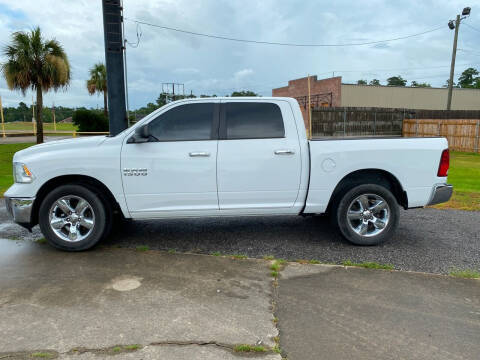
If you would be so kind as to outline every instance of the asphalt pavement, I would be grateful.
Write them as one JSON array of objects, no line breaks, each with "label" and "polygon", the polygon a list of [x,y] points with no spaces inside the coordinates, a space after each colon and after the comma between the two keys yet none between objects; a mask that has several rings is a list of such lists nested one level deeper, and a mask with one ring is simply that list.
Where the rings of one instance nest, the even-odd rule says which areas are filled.
[{"label": "asphalt pavement", "polygon": [[[226,254],[241,254],[256,258],[268,255],[290,260],[305,259],[315,259],[323,262],[339,264],[346,260],[357,262],[372,261],[384,264],[392,264],[396,269],[446,274],[453,269],[472,269],[480,270],[480,212],[449,210],[427,209],[401,210],[400,225],[393,238],[381,246],[363,247],[351,245],[332,229],[327,218],[322,216],[308,217],[290,216],[268,217],[241,217],[163,220],[147,221],[130,221],[116,227],[111,235],[102,245],[131,248],[146,245],[151,249],[170,250],[207,254],[217,253]],[[12,238],[33,239],[43,237],[37,225],[32,234],[9,221],[5,212],[3,199],[0,199],[0,238]]]},{"label": "asphalt pavement", "polygon": [[279,319],[281,346],[290,359],[356,359],[360,360],[381,359],[426,359],[447,360],[478,359],[480,352],[480,280],[458,279],[437,275],[391,271],[371,270],[348,267],[305,266],[297,264],[289,264],[281,274],[278,291],[276,315]]}]

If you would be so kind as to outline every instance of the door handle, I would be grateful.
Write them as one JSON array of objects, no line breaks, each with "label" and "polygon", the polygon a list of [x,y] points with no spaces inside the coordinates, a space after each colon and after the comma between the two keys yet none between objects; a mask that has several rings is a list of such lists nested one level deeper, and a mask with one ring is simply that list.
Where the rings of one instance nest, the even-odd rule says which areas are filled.
[{"label": "door handle", "polygon": [[289,150],[285,149],[286,150],[275,150],[274,153],[276,155],[293,155],[295,152],[293,150]]},{"label": "door handle", "polygon": [[210,153],[206,152],[190,152],[189,155],[191,157],[209,157],[210,155]]}]

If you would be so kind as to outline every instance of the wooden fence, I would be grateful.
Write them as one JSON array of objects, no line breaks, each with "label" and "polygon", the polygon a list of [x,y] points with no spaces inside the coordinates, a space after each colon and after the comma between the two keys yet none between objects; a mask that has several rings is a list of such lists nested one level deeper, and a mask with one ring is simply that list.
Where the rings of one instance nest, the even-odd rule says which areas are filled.
[{"label": "wooden fence", "polygon": [[480,146],[480,119],[405,119],[403,123],[403,136],[408,137],[431,137],[440,136],[448,138],[449,148],[453,150],[471,152],[480,152],[479,146]]},{"label": "wooden fence", "polygon": [[449,147],[454,150],[470,152],[480,152],[480,110],[454,110],[450,111],[442,110],[394,109],[387,108],[333,107],[331,108],[318,108],[312,109],[312,137],[341,137],[364,136],[388,136],[423,137],[442,136],[448,139]]},{"label": "wooden fence", "polygon": [[312,109],[312,137],[337,137],[360,136],[402,136],[402,123],[404,118],[410,116],[406,109],[370,108],[359,108],[338,107],[334,108],[320,108]]}]

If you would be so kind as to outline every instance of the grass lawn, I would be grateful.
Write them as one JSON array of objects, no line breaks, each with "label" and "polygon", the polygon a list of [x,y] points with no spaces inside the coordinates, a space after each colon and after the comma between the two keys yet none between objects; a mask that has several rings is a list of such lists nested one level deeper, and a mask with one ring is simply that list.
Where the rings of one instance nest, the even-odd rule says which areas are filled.
[{"label": "grass lawn", "polygon": [[13,177],[12,160],[14,153],[18,151],[33,145],[32,143],[20,143],[18,144],[1,144],[0,147],[0,196],[3,196],[3,194],[13,183]]},{"label": "grass lawn", "polygon": [[433,206],[437,208],[452,208],[466,210],[480,210],[480,154],[457,152],[450,152],[450,166],[448,178],[448,182],[454,186],[454,194],[449,202]]},{"label": "grass lawn", "polygon": [[[33,131],[33,122],[6,122],[5,125],[5,130],[16,131],[29,131],[27,130]],[[73,131],[78,129],[74,124],[70,123],[57,123],[56,126],[57,131]],[[53,123],[47,123],[43,122],[44,130],[47,131],[53,131],[54,129]]]},{"label": "grass lawn", "polygon": [[[451,208],[465,210],[476,210],[480,211],[480,154],[456,152],[450,152],[450,167],[448,180],[454,187],[454,193],[451,200],[447,203],[436,205],[433,207],[444,209]],[[34,144],[28,143],[20,144],[0,144],[0,197],[13,182],[12,167],[12,158],[14,153]]]}]

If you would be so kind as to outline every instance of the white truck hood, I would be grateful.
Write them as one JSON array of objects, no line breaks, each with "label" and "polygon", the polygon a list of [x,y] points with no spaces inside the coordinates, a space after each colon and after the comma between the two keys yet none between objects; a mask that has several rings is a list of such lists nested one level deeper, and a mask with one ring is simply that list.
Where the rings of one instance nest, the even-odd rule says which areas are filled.
[{"label": "white truck hood", "polygon": [[21,161],[26,158],[35,157],[47,153],[51,152],[55,152],[56,156],[61,155],[61,150],[70,150],[76,148],[80,149],[83,148],[88,148],[92,147],[97,146],[104,142],[108,138],[105,136],[91,136],[89,137],[85,137],[61,140],[48,142],[32,146],[18,152],[14,156],[13,161]]}]

